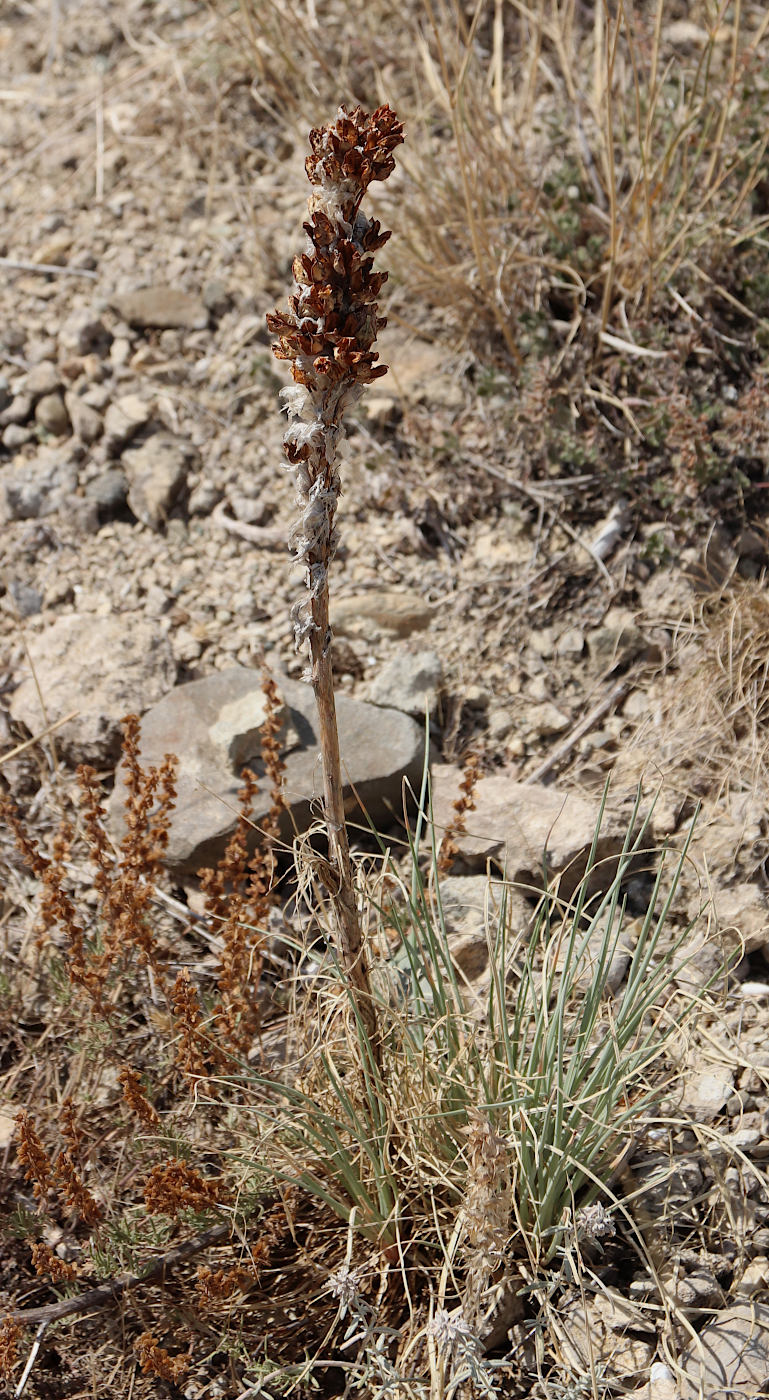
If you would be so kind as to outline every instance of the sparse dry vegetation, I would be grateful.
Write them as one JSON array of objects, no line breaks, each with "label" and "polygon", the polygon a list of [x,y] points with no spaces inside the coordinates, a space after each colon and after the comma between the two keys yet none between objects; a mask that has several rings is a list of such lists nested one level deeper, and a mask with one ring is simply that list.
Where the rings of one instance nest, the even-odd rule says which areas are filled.
[{"label": "sparse dry vegetation", "polygon": [[[255,388],[274,399],[280,386],[259,344],[264,314],[295,278],[288,309],[267,316],[277,358],[292,366],[285,448],[301,514],[289,540],[307,587],[293,618],[321,711],[322,800],[290,847],[279,686],[266,665],[259,773],[243,768],[237,818],[221,859],[179,887],[166,862],[185,745],[147,768],[136,715],[124,719],[118,818],[110,773],[59,761],[56,721],[9,742],[0,761],[4,895],[0,927],[0,1377],[27,1400],[96,1394],[437,1400],[470,1398],[717,1400],[684,1364],[699,1332],[725,1309],[769,1302],[764,939],[769,625],[766,591],[767,347],[769,14],[741,0],[599,4],[483,0],[333,1],[242,0],[201,10],[179,41],[123,24],[120,39],[158,85],[157,108],[106,113],[150,160],[166,116],[183,160],[196,166],[205,220],[233,171],[238,220],[215,231],[221,242],[257,229],[259,273],[226,410],[202,409],[230,434]],[[391,579],[431,598],[434,642],[452,656],[454,686],[433,705],[421,790],[406,786],[389,830],[355,830],[346,817],[333,687],[371,664],[351,625],[332,645],[337,504],[350,472],[352,556],[370,560],[372,594]],[[515,765],[516,781],[560,774],[567,790],[598,792],[600,810],[579,875],[516,882],[495,848],[473,932],[483,971],[462,964],[450,910],[475,838],[478,783]],[[353,406],[373,382],[391,334],[426,346],[438,397],[402,395],[398,360],[370,414]],[[131,372],[158,374],[172,422],[187,410],[177,375],[184,347],[163,330]],[[273,547],[281,494],[270,462],[262,514],[220,518],[250,548]],[[464,763],[459,795],[442,824],[436,820],[429,763],[434,758]],[[252,619],[281,613],[286,589],[275,558],[255,590]],[[104,92],[96,106],[95,207],[104,206]],[[304,145],[310,127],[308,251],[298,254]],[[578,686],[587,629],[604,625],[600,665]],[[223,384],[232,369],[195,349],[201,383]],[[708,847],[726,807],[730,865]],[[274,193],[270,212],[248,202],[252,177]],[[540,710],[540,728],[517,733],[525,697]],[[356,584],[344,549],[336,569],[347,602]],[[723,937],[716,912],[724,895],[739,912]],[[40,80],[59,61],[54,25]],[[4,596],[25,625],[9,572]],[[8,32],[30,20],[17,5]]]}]

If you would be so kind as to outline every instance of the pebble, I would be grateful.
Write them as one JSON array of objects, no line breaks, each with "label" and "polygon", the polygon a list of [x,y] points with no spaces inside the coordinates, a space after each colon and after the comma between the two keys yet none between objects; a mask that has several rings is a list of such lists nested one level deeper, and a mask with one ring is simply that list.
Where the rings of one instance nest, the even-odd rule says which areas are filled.
[{"label": "pebble", "polygon": [[11,450],[15,450],[32,440],[34,433],[28,428],[21,424],[11,423],[4,430],[2,436],[2,441],[5,447]]},{"label": "pebble", "polygon": [[0,415],[0,424],[22,424],[27,422],[32,415],[34,405],[32,396],[25,392],[18,392]]},{"label": "pebble", "polygon": [[129,484],[128,503],[135,516],[153,530],[158,530],[164,525],[170,512],[183,498],[189,473],[199,465],[198,452],[191,443],[168,433],[154,433],[139,446],[124,450],[122,458]]},{"label": "pebble", "polygon": [[96,505],[101,519],[107,519],[123,510],[126,505],[128,490],[128,479],[122,468],[112,468],[100,474],[87,484],[84,495]]},{"label": "pebble", "polygon": [[208,311],[200,299],[177,288],[161,285],[139,289],[113,298],[113,306],[128,324],[139,329],[153,328],[166,329],[205,329],[208,324]]},{"label": "pebble", "polygon": [[86,445],[90,445],[99,438],[103,431],[103,419],[97,410],[84,400],[83,396],[70,391],[65,397],[65,403],[73,429],[78,438]]},{"label": "pebble", "polygon": [[38,590],[21,581],[12,580],[8,587],[8,591],[14,602],[17,611],[21,617],[25,618],[33,616],[41,611],[43,604],[43,598]]},{"label": "pebble", "polygon": [[69,435],[71,424],[62,393],[56,392],[45,395],[39,399],[35,409],[35,418],[37,423],[48,432],[57,437]]},{"label": "pebble", "polygon": [[24,384],[24,392],[36,397],[53,394],[61,388],[61,378],[59,370],[53,362],[46,360],[34,366],[25,377]]},{"label": "pebble", "polygon": [[423,720],[426,713],[433,713],[436,709],[442,678],[442,667],[440,659],[434,651],[424,650],[414,654],[408,653],[397,654],[380,668],[368,688],[368,700],[375,705],[391,707]]},{"label": "pebble", "polygon": [[138,431],[149,423],[152,415],[152,406],[136,393],[120,396],[107,407],[104,422],[104,448],[109,455],[119,455],[120,451],[135,435]]}]

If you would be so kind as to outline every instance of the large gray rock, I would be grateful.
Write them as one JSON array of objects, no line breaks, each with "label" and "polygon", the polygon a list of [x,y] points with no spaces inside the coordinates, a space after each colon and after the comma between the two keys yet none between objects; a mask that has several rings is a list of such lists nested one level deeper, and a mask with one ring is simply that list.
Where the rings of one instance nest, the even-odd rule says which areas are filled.
[{"label": "large gray rock", "polygon": [[697,1400],[704,1395],[709,1400],[735,1400],[765,1394],[769,1367],[769,1307],[761,1304],[740,1303],[723,1312],[700,1332],[698,1344],[692,1344],[680,1359],[684,1375],[680,1379],[680,1400]]},{"label": "large gray rock", "polygon": [[[517,782],[511,772],[502,769],[481,777],[475,789],[476,808],[466,814],[466,833],[457,836],[455,865],[458,873],[482,870],[490,858],[502,869],[508,881],[537,890],[542,888],[545,860],[549,879],[558,875],[560,896],[568,900],[585,874],[601,802],[541,784]],[[605,813],[596,850],[596,866],[587,885],[590,896],[608,887],[615,873],[626,833],[627,813]],[[433,814],[439,835],[453,820],[453,803],[459,794],[461,771],[452,765],[438,765],[432,771]],[[645,856],[639,853],[632,868],[644,868]]]},{"label": "large gray rock", "polygon": [[[236,667],[175,688],[144,714],[141,726],[141,762],[156,766],[169,751],[180,757],[176,807],[172,817],[166,860],[168,867],[183,875],[217,863],[235,826],[242,769],[247,766],[262,776],[260,728],[264,718],[264,701],[260,673]],[[360,802],[372,822],[388,821],[390,810],[400,811],[403,777],[417,784],[423,764],[423,729],[407,715],[340,696],[336,699],[346,805],[361,820]],[[281,678],[278,685],[283,699],[284,792],[290,808],[285,834],[306,827],[317,812],[323,789],[314,695],[311,686]],[[255,802],[254,821],[258,824],[272,804],[267,784],[263,784]],[[119,771],[113,801],[113,818],[120,825],[122,781]]]},{"label": "large gray rock", "polygon": [[9,706],[12,717],[34,734],[68,715],[74,714],[53,736],[57,751],[68,762],[100,765],[116,760],[120,750],[122,717],[160,698],[174,682],[177,669],[168,643],[151,620],[138,617],[64,615],[28,642],[34,673],[26,664]]}]

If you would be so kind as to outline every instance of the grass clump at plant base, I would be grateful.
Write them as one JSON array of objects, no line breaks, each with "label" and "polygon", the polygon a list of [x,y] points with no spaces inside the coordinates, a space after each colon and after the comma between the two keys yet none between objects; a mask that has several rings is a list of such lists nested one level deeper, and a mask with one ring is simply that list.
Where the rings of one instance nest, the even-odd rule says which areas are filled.
[{"label": "grass clump at plant base", "polygon": [[356,1008],[356,995],[330,947],[301,1012],[304,1053],[298,1078],[283,1085],[259,1078],[253,1112],[262,1132],[259,1151],[281,1177],[300,1185],[334,1211],[361,1240],[354,1253],[375,1261],[378,1252],[419,1300],[427,1290],[435,1309],[460,1306],[469,1327],[478,1326],[487,1292],[504,1277],[512,1288],[542,1276],[573,1238],[587,1206],[602,1196],[619,1157],[664,1092],[664,1047],[697,1004],[700,995],[679,994],[673,979],[689,927],[671,937],[667,921],[686,852],[662,856],[648,910],[636,935],[622,991],[613,997],[607,990],[607,971],[624,934],[624,884],[647,839],[648,818],[639,824],[636,804],[621,855],[600,896],[587,897],[601,871],[595,857],[600,823],[585,876],[565,908],[554,885],[543,895],[530,929],[512,928],[505,897],[488,929],[490,979],[484,1015],[469,1009],[454,962],[443,908],[434,828],[424,801],[409,846],[410,883],[386,865],[368,936],[380,954],[372,968],[382,1048],[379,1064]]}]

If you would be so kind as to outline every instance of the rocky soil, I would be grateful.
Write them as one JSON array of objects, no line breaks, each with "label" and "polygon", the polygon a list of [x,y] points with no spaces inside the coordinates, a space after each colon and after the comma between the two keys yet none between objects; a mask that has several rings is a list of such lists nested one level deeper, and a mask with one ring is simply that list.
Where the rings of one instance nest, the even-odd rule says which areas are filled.
[{"label": "rocky soil", "polygon": [[[234,23],[193,0],[72,1],[60,6],[9,0],[0,17],[0,490],[0,773],[35,830],[51,832],[57,791],[80,761],[94,765],[110,790],[120,752],[120,719],[131,710],[146,716],[147,755],[177,752],[183,789],[170,859],[179,892],[226,832],[216,794],[229,796],[258,719],[234,703],[254,694],[262,661],[285,681],[297,812],[317,791],[310,713],[296,699],[303,662],[294,653],[288,614],[300,588],[284,542],[294,514],[293,487],[283,465],[278,391],[284,381],[270,354],[263,315],[286,296],[291,255],[300,246],[305,132],[264,115]],[[702,502],[682,520],[621,489],[609,462],[534,472],[514,387],[500,372],[485,379],[469,353],[445,342],[428,313],[409,316],[396,282],[380,351],[391,373],[370,392],[350,427],[331,606],[344,748],[350,776],[380,823],[396,822],[402,773],[417,781],[425,709],[430,713],[438,821],[446,820],[468,746],[480,755],[484,773],[447,896],[468,981],[483,977],[479,877],[487,865],[531,886],[547,847],[551,870],[574,870],[589,846],[605,779],[612,778],[605,838],[610,859],[639,780],[648,802],[655,790],[654,837],[679,841],[698,803],[702,806],[673,926],[698,918],[682,976],[706,976],[723,945],[742,951],[720,1004],[686,1055],[669,1130],[631,1166],[649,1234],[659,1155],[674,1163],[662,1193],[679,1211],[664,1241],[668,1287],[708,1350],[707,1400],[752,1394],[769,1369],[769,1225],[767,1085],[769,1013],[766,773],[767,538],[760,517]],[[630,1282],[586,1305],[576,1297],[562,1327],[576,1367],[606,1363],[639,1397],[679,1394],[645,1307],[644,1284]],[[25,911],[8,834],[2,840],[10,875],[3,919],[7,969],[17,955]],[[1,1088],[0,1148],[10,1160],[12,1093]],[[27,1395],[85,1394],[78,1388],[34,1388]],[[683,1357],[695,1375],[696,1344]]]}]

